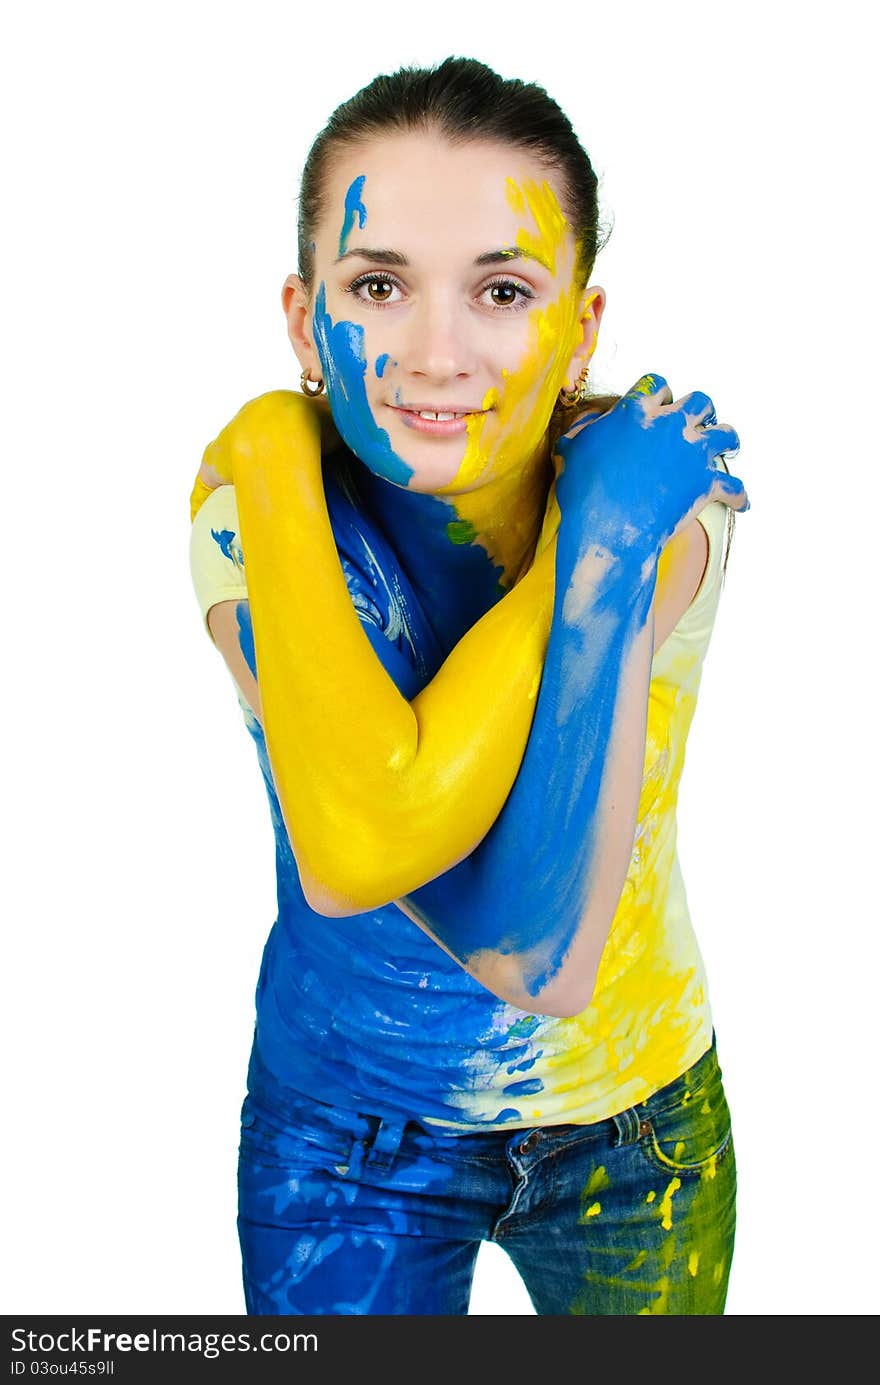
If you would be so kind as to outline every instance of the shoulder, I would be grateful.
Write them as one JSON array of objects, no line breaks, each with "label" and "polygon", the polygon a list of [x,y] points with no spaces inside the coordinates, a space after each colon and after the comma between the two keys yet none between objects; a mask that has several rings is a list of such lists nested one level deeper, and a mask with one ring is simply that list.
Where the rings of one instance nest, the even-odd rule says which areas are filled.
[{"label": "shoulder", "polygon": [[655,652],[685,616],[711,606],[719,595],[726,555],[729,507],[721,502],[714,502],[705,507],[690,523],[665,546],[660,558],[655,603]]}]

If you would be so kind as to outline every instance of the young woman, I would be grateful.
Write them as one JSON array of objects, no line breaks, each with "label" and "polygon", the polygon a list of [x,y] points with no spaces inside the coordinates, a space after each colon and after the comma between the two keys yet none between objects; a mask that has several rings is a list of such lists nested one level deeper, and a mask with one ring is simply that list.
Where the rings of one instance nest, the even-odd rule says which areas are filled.
[{"label": "young woman", "polygon": [[249,1314],[466,1314],[478,1245],[491,1238],[510,1252],[539,1314],[722,1313],[730,1270],[735,1218],[735,1162],[705,980],[676,855],[675,797],[722,579],[733,511],[748,507],[743,485],[721,463],[739,444],[701,392],[675,400],[662,377],[646,374],[623,398],[591,398],[585,385],[606,296],[590,282],[599,239],[595,174],[565,115],[540,87],[503,79],[479,62],[456,58],[379,77],[337,110],[312,147],[302,178],[298,273],[285,281],[282,302],[305,393],[274,391],[249,402],[206,450],[192,496],[191,570],[206,625],[232,673],[265,780],[276,838],[278,914],[264,950],[239,1151],[239,1228]]}]

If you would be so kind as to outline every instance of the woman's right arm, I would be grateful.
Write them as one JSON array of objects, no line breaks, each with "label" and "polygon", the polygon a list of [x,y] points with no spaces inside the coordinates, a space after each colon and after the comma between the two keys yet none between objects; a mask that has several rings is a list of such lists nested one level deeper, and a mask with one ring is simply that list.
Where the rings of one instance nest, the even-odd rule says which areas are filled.
[{"label": "woman's right arm", "polygon": [[[327,513],[321,469],[321,416],[307,398],[280,390],[251,401],[204,452],[203,469],[212,483],[233,482],[237,503],[262,724],[277,794],[308,903],[329,916],[357,913],[389,903],[439,875],[469,854],[495,821],[515,779],[529,735],[552,618],[555,544],[551,539],[527,575],[459,643],[428,686],[408,700],[378,658],[352,604]],[[231,613],[217,618],[225,656],[242,662],[236,620]],[[193,494],[194,514],[205,496],[198,484]]]}]

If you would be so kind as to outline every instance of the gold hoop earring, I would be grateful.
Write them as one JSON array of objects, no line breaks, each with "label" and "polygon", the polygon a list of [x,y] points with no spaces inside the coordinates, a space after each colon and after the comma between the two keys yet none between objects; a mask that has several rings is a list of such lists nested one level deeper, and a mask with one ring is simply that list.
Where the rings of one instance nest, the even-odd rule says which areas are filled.
[{"label": "gold hoop earring", "polygon": [[303,370],[301,377],[301,386],[304,393],[310,397],[314,397],[321,394],[325,388],[325,384],[323,378],[317,382],[311,381],[309,374],[307,370]]},{"label": "gold hoop earring", "polygon": [[559,392],[559,399],[565,407],[573,407],[586,401],[587,397],[587,381],[589,373],[589,364],[585,364],[578,379],[572,389],[562,388]]}]

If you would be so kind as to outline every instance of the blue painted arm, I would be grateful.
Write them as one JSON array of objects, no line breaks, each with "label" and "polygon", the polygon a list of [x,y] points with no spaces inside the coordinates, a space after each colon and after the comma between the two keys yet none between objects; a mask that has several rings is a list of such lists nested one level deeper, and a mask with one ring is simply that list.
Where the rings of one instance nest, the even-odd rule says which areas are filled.
[{"label": "blue painted arm", "polygon": [[[669,408],[670,391],[660,376],[646,376],[612,410],[559,443],[563,467],[556,484],[562,519],[559,531],[554,616],[531,732],[520,771],[501,813],[482,843],[460,864],[406,897],[404,904],[458,960],[480,975],[480,953],[487,961],[487,977],[519,978],[525,1009],[560,978],[555,993],[567,990],[561,973],[582,927],[602,933],[592,946],[596,962],[615,911],[632,848],[641,779],[653,639],[653,597],[661,547],[713,498],[746,509],[743,483],[714,467],[714,456],[738,450],[736,433],[714,423],[714,409],[705,395],[693,394]],[[561,1013],[578,1013],[590,1000],[574,985]],[[598,919],[590,907],[603,894]]]}]

